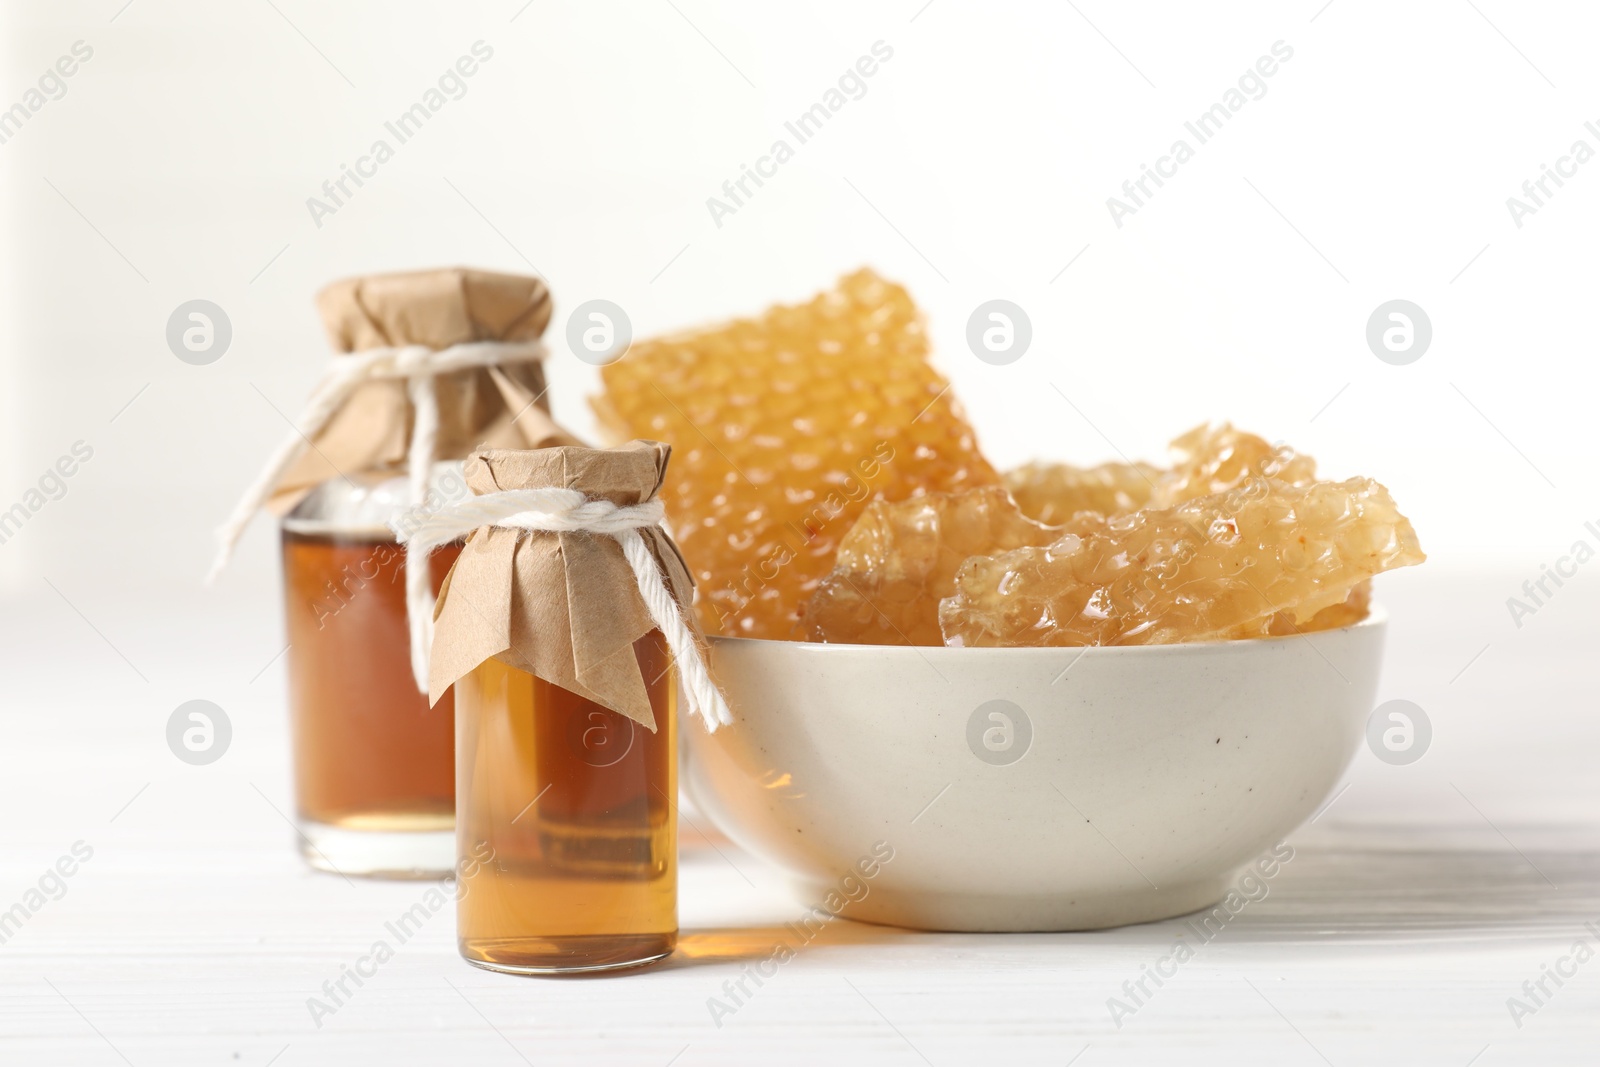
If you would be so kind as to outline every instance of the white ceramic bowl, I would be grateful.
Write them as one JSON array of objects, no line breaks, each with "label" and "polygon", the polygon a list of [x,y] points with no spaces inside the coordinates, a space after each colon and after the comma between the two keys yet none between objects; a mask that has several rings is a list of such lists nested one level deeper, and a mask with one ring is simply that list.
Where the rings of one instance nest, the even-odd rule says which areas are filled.
[{"label": "white ceramic bowl", "polygon": [[1042,649],[909,648],[713,638],[713,665],[737,721],[713,734],[686,726],[686,786],[697,807],[735,843],[789,873],[802,904],[822,906],[856,919],[924,929],[1006,931],[1091,929],[1159,919],[1209,907],[1224,896],[1244,865],[1283,839],[1324,802],[1356,751],[1375,695],[1386,623],[1376,608],[1369,619],[1347,628],[1285,638],[1162,646]]}]

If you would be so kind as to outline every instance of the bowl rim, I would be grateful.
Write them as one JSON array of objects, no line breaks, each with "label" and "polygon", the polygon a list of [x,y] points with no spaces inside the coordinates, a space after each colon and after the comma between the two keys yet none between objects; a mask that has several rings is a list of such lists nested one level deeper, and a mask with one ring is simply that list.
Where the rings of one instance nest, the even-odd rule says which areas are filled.
[{"label": "bowl rim", "polygon": [[904,644],[890,645],[820,642],[707,634],[707,641],[714,647],[725,645],[736,647],[783,647],[795,650],[795,655],[817,655],[830,651],[868,653],[883,656],[947,656],[999,655],[1015,658],[1030,656],[1041,658],[1071,653],[1081,656],[1107,657],[1160,656],[1262,646],[1325,634],[1344,634],[1362,630],[1383,628],[1390,618],[1386,606],[1373,600],[1365,618],[1344,627],[1275,636],[1154,644],[1110,646],[1047,646],[970,648],[942,645],[928,646]]}]

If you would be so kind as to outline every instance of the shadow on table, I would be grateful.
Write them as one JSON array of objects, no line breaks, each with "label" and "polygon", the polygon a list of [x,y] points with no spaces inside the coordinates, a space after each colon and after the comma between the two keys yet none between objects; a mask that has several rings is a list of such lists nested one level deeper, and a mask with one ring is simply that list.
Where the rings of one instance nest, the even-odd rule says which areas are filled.
[{"label": "shadow on table", "polygon": [[915,932],[889,927],[836,919],[809,931],[795,924],[686,930],[680,933],[677,951],[661,968],[690,967],[700,965],[769,959],[784,945],[798,954],[820,947],[891,943],[915,936]]}]

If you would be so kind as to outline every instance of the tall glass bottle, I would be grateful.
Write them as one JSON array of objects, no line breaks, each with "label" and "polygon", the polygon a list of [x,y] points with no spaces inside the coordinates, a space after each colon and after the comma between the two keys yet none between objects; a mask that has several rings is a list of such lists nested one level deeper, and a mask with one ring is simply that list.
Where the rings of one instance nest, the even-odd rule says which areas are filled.
[{"label": "tall glass bottle", "polygon": [[458,940],[463,958],[487,969],[533,974],[608,970],[648,963],[670,954],[677,940],[676,739],[677,684],[671,658],[659,631],[651,631],[633,645],[657,724],[654,731],[560,686],[490,658],[456,682],[457,846],[460,856],[487,857],[467,892],[458,896]]},{"label": "tall glass bottle", "polygon": [[[347,874],[442,878],[454,868],[453,708],[449,696],[433,702],[417,692],[406,604],[406,555],[388,524],[467,495],[460,461],[476,447],[527,448],[570,439],[548,419],[541,337],[551,317],[551,297],[542,279],[459,268],[351,277],[329,285],[317,295],[318,310],[335,355],[297,422],[223,526],[219,569],[253,514],[264,508],[280,515],[297,824],[301,851],[313,866]],[[440,546],[427,561],[435,593],[462,548],[457,544]]]},{"label": "tall glass bottle", "polygon": [[[429,665],[430,692],[436,699],[454,685],[456,722],[457,856],[477,871],[458,897],[458,948],[468,961],[490,969],[531,974],[598,971],[644,964],[671,954],[677,938],[676,740],[680,669],[701,670],[688,611],[693,585],[656,502],[671,452],[665,445],[637,440],[608,450],[572,446],[475,452],[465,466],[473,501],[438,518],[435,537],[476,524],[437,604]],[[686,699],[705,700],[703,685],[689,690]]]},{"label": "tall glass bottle", "polygon": [[[419,693],[411,671],[405,584],[406,554],[384,523],[406,511],[410,487],[405,477],[371,473],[324,483],[281,520],[289,694],[297,819],[302,855],[312,866],[341,873],[397,877],[441,877],[454,867],[454,813],[453,704],[448,694],[430,709],[426,694]],[[436,549],[430,561],[435,593],[460,551],[459,544]],[[464,492],[457,464],[440,464],[434,487],[453,481],[457,495]]]}]

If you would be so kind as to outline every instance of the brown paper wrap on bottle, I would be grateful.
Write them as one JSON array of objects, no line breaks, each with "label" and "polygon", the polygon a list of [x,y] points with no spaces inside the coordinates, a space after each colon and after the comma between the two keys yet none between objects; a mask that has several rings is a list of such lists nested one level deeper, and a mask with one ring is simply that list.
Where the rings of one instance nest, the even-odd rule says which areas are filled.
[{"label": "brown paper wrap on bottle", "polygon": [[[436,349],[473,341],[533,342],[542,336],[551,318],[552,300],[543,280],[531,277],[455,268],[349,278],[327,286],[316,299],[331,344],[339,354],[385,346],[424,345]],[[549,419],[543,366],[535,360],[442,374],[436,380],[440,417],[435,460],[460,459],[476,448],[526,448],[577,442]],[[364,382],[278,482],[268,507],[279,514],[287,510],[311,488],[340,474],[400,469],[406,461],[414,415],[403,379]]]},{"label": "brown paper wrap on bottle", "polygon": [[[435,607],[435,631],[430,663],[430,702],[436,702],[451,685],[490,657],[569,690],[655,730],[654,714],[632,645],[656,626],[641,598],[637,581],[616,538],[602,534],[530,531],[484,526],[473,533],[442,587]],[[492,450],[473,453],[466,464],[467,485],[478,495],[510,490],[552,487],[570,488],[624,507],[654,499],[664,478],[671,447],[656,442],[634,441],[616,448],[553,447],[529,451]],[[663,528],[653,526],[639,529],[697,640],[702,640],[690,608],[693,582],[674,542]]]}]

